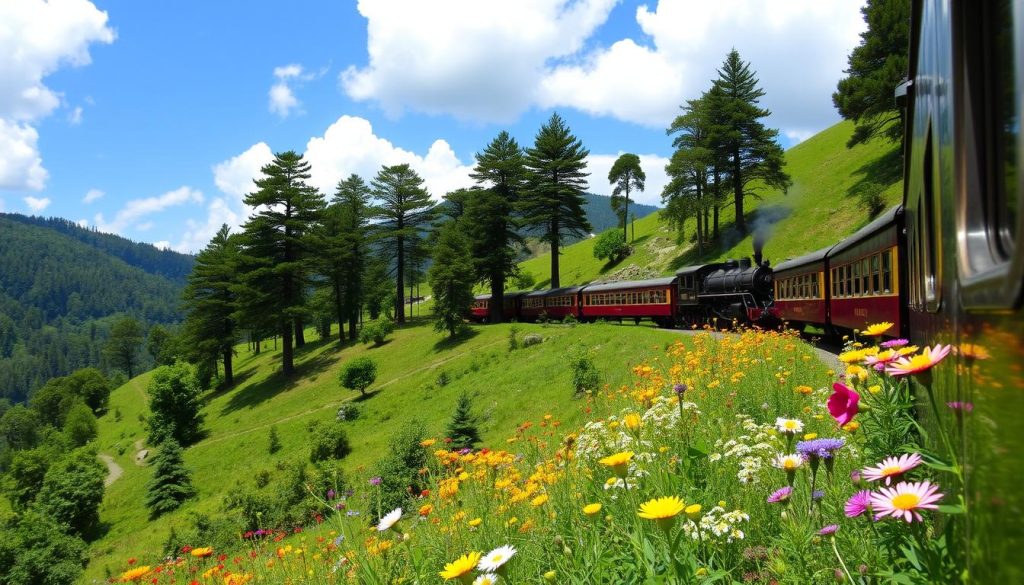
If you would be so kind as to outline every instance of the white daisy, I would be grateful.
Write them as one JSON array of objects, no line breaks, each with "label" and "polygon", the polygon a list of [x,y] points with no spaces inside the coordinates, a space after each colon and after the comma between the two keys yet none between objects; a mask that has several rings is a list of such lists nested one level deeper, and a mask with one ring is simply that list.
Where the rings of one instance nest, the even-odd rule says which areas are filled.
[{"label": "white daisy", "polygon": [[473,585],[495,585],[498,581],[498,575],[491,573],[485,573],[475,577],[477,578],[473,581]]},{"label": "white daisy", "polygon": [[783,454],[779,453],[772,462],[772,465],[777,468],[782,469],[788,472],[794,471],[802,466],[803,462],[802,456],[798,454]]},{"label": "white daisy", "polygon": [[775,425],[779,432],[786,434],[793,435],[802,431],[803,429],[803,423],[797,419],[789,419],[779,417],[776,421]]},{"label": "white daisy", "polygon": [[483,572],[494,572],[507,562],[510,558],[516,554],[516,548],[510,545],[505,545],[492,550],[479,560],[478,569]]},{"label": "white daisy", "polygon": [[390,529],[400,520],[402,513],[402,509],[399,507],[389,513],[381,518],[377,527],[378,532],[383,532]]}]

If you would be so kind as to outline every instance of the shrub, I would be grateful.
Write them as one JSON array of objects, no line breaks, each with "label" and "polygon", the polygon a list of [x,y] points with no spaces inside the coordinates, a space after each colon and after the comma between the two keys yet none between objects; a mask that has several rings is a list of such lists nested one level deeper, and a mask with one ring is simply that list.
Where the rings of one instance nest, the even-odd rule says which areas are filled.
[{"label": "shrub", "polygon": [[335,423],[320,426],[312,439],[312,445],[310,455],[310,461],[314,462],[344,458],[351,450],[346,433],[340,424]]},{"label": "shrub", "polygon": [[543,342],[543,337],[538,334],[529,334],[524,336],[522,341],[522,345],[524,348],[539,344]]},{"label": "shrub", "polygon": [[268,453],[273,454],[277,452],[281,449],[281,445],[279,436],[275,425],[271,425],[268,436]]},{"label": "shrub", "polygon": [[357,406],[351,403],[344,403],[339,408],[336,415],[336,420],[340,422],[356,420],[359,416],[360,412]]},{"label": "shrub", "polygon": [[436,380],[436,385],[440,387],[444,387],[450,383],[450,377],[447,371],[442,370],[438,376]]},{"label": "shrub", "polygon": [[50,466],[45,475],[35,505],[42,512],[61,524],[69,528],[71,533],[86,538],[93,535],[99,523],[99,514],[98,509],[104,494],[104,483],[107,473],[106,467],[97,459],[95,451],[87,448],[80,448],[72,452],[62,459]]},{"label": "shrub", "polygon": [[624,234],[617,230],[611,230],[603,233],[596,240],[593,250],[594,257],[600,260],[605,260],[612,262],[620,260],[629,255],[630,249],[626,243]]},{"label": "shrub", "polygon": [[885,200],[883,196],[884,186],[874,181],[869,181],[856,188],[857,194],[865,208],[868,210],[869,217],[873,218],[880,214],[885,208]]},{"label": "shrub", "polygon": [[386,339],[394,330],[394,323],[387,319],[377,319],[364,324],[360,331],[359,338],[360,342],[364,344],[368,344],[372,341],[375,347],[385,344]]},{"label": "shrub", "polygon": [[151,442],[160,443],[167,439],[173,439],[181,445],[188,446],[201,436],[200,427],[203,417],[200,411],[202,404],[202,389],[194,367],[184,362],[179,362],[172,366],[163,366],[155,370],[148,388],[150,410],[153,414],[148,418]]},{"label": "shrub", "polygon": [[563,320],[563,324],[567,324],[568,325],[573,326],[579,323],[579,322],[575,315],[571,313],[568,313]]},{"label": "shrub", "polygon": [[427,478],[420,475],[420,469],[426,467],[428,450],[422,447],[420,443],[427,437],[421,421],[413,420],[400,427],[390,440],[387,455],[376,464],[376,472],[381,481],[373,493],[373,501],[370,507],[374,514],[385,513],[405,503],[408,499],[419,495]]},{"label": "shrub", "polygon": [[477,420],[471,411],[472,404],[469,395],[463,392],[459,397],[453,416],[448,425],[446,433],[451,440],[450,449],[472,448],[481,441],[476,424]]},{"label": "shrub", "polygon": [[587,392],[591,392],[597,389],[600,383],[600,374],[595,365],[588,351],[585,348],[577,347],[570,351],[569,360],[570,367],[572,371],[572,382],[574,391],[577,396]]},{"label": "shrub", "polygon": [[519,347],[518,335],[520,331],[519,325],[513,324],[509,327],[508,338],[508,350],[513,351]]},{"label": "shrub", "polygon": [[365,396],[365,390],[375,381],[377,370],[375,362],[371,359],[367,357],[361,357],[352,360],[343,367],[339,375],[339,380],[342,386],[351,390],[359,390],[361,394]]}]

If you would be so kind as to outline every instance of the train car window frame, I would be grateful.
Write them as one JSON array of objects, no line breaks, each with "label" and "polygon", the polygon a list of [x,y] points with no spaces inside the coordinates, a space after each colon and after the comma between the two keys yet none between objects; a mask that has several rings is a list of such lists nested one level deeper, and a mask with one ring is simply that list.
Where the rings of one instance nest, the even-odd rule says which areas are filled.
[{"label": "train car window frame", "polygon": [[1024,167],[1024,138],[1019,129],[1024,115],[1020,98],[1024,91],[1024,39],[1014,32],[1021,26],[1020,3],[1013,0],[993,0],[976,3],[958,3],[953,52],[958,102],[962,104],[956,115],[955,161],[958,180],[956,188],[957,268],[962,303],[967,310],[1007,309],[1019,305],[1024,291],[1024,185],[1019,174]]}]

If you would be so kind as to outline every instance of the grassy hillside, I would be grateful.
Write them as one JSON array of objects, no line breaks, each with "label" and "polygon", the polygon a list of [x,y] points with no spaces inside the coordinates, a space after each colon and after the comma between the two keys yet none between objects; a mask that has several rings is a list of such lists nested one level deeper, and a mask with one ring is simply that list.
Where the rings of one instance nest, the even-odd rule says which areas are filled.
[{"label": "grassy hillside", "polygon": [[[853,123],[843,121],[786,151],[786,169],[794,182],[787,194],[777,190],[764,190],[746,198],[748,226],[764,225],[770,235],[765,248],[765,256],[774,263],[809,252],[833,243],[867,223],[869,219],[854,190],[867,178],[887,187],[883,194],[887,205],[899,203],[902,192],[901,176],[892,173],[893,161],[900,153],[895,145],[878,141],[848,149],[845,145],[853,130]],[[695,219],[686,221],[683,240],[654,214],[637,221],[633,255],[616,264],[607,264],[592,257],[594,240],[586,240],[565,248],[561,261],[561,285],[580,284],[609,277],[621,271],[628,278],[641,277],[646,274],[670,274],[680,267],[698,262],[749,256],[752,252],[752,236],[741,237],[731,229],[735,211],[729,206],[723,209],[720,220],[723,233],[717,243],[699,255],[690,240],[695,230]],[[545,254],[522,263],[520,267],[534,276],[538,287],[547,286],[550,281],[550,256]]]},{"label": "grassy hillside", "polygon": [[[360,410],[359,418],[345,425],[354,451],[343,461],[350,475],[364,478],[383,453],[393,430],[415,417],[425,422],[429,431],[442,436],[458,395],[467,391],[474,399],[474,410],[483,416],[480,429],[485,445],[502,445],[520,422],[552,413],[569,426],[581,423],[586,402],[573,398],[566,354],[581,343],[591,350],[606,383],[616,387],[628,381],[629,366],[663,351],[679,335],[643,326],[596,324],[583,327],[519,325],[520,335],[537,332],[547,340],[539,345],[508,352],[509,325],[476,327],[455,343],[447,342],[422,320],[397,332],[393,339],[378,349],[354,344],[339,349],[336,343],[310,343],[297,353],[298,376],[288,383],[278,375],[280,353],[269,350],[256,357],[240,346],[235,389],[206,395],[205,412],[207,437],[184,453],[199,495],[180,510],[150,524],[142,499],[153,469],[135,463],[135,453],[145,446],[146,387],[151,375],[141,375],[112,393],[109,413],[101,419],[97,446],[125,471],[107,490],[101,510],[101,520],[110,527],[106,536],[92,545],[86,579],[104,578],[104,569],[122,567],[129,553],[159,550],[173,525],[180,531],[190,525],[192,513],[219,513],[225,491],[236,485],[252,485],[257,472],[267,471],[275,478],[283,474],[279,463],[308,460],[310,422],[332,420],[341,402],[356,401]],[[336,377],[343,363],[363,354],[374,358],[380,369],[370,397],[359,401],[357,393],[341,389]],[[269,455],[267,433],[274,424],[284,447],[275,455]],[[438,383],[443,371],[448,382]]]}]

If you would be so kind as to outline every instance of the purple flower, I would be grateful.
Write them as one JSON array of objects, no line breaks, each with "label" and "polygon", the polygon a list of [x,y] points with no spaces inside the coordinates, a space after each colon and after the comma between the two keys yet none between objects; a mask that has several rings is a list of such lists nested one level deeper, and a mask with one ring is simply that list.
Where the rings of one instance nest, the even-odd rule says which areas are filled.
[{"label": "purple flower", "polygon": [[909,340],[901,338],[897,338],[899,339],[894,339],[881,343],[881,347],[888,349],[902,347],[908,344]]},{"label": "purple flower", "polygon": [[812,461],[818,458],[827,459],[831,459],[836,451],[845,446],[845,439],[840,438],[836,439],[832,438],[822,438],[808,441],[802,441],[798,442],[796,447],[797,451]]},{"label": "purple flower", "polygon": [[472,448],[463,448],[458,451],[459,455],[464,455],[468,454],[472,452]]},{"label": "purple flower", "polygon": [[673,390],[677,396],[682,397],[688,389],[687,385],[683,383],[673,384]]},{"label": "purple flower", "polygon": [[818,531],[818,535],[825,536],[829,536],[834,534],[840,529],[839,525],[835,524],[825,526]]},{"label": "purple flower", "polygon": [[826,493],[822,490],[814,490],[812,494],[812,499],[813,501],[817,501],[823,498],[825,494]]},{"label": "purple flower", "polygon": [[346,516],[352,517],[360,515],[360,512],[352,510],[349,510],[346,512]]},{"label": "purple flower", "polygon": [[861,473],[859,469],[853,469],[850,474],[851,480],[854,486],[859,486],[862,481],[862,477]]},{"label": "purple flower", "polygon": [[335,546],[340,546],[344,539],[344,535],[340,535],[335,538],[333,542]]},{"label": "purple flower", "polygon": [[330,500],[334,499],[336,495],[336,493],[333,489],[329,489],[327,493],[327,499]]},{"label": "purple flower", "polygon": [[373,486],[379,486],[382,482],[382,478],[378,476],[377,477],[373,477],[369,479],[369,484]]},{"label": "purple flower", "polygon": [[867,490],[861,490],[852,495],[847,501],[844,508],[846,517],[853,518],[865,513],[869,511],[871,491]]},{"label": "purple flower", "polygon": [[967,402],[953,401],[955,402],[948,402],[947,406],[957,412],[959,415],[961,411],[969,413],[973,411],[973,403]]},{"label": "purple flower", "polygon": [[782,503],[787,501],[792,493],[793,489],[787,486],[779,489],[769,495],[767,499],[767,503]]}]

